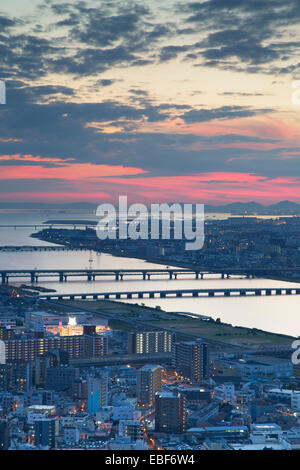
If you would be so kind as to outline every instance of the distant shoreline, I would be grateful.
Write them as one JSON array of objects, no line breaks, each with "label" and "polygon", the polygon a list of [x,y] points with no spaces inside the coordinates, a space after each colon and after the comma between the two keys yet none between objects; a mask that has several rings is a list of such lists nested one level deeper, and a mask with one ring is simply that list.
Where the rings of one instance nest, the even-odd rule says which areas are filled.
[{"label": "distant shoreline", "polygon": [[[88,246],[81,246],[81,248],[85,248],[87,250],[91,250],[95,252],[107,254],[117,257],[125,258],[136,259],[150,263],[178,268],[195,269],[206,271],[208,271],[212,274],[218,274],[220,268],[217,267],[213,269],[213,271],[211,267],[204,266],[200,266],[196,264],[183,262],[165,258],[158,258],[148,257],[144,255],[140,257],[138,254],[134,254],[126,252],[122,252],[115,250],[112,248],[101,249],[96,249],[95,247],[86,245]],[[269,279],[281,281],[286,282],[292,282],[296,283],[300,282],[300,279],[282,276],[271,275],[265,274],[261,276],[256,275],[257,278],[265,279]],[[38,235],[42,232],[38,232],[31,235],[32,237],[47,242],[51,241],[46,239],[48,238]],[[73,246],[67,243],[63,240],[60,240],[59,243],[64,246],[76,249],[76,245]],[[50,242],[54,243],[53,241]]]}]

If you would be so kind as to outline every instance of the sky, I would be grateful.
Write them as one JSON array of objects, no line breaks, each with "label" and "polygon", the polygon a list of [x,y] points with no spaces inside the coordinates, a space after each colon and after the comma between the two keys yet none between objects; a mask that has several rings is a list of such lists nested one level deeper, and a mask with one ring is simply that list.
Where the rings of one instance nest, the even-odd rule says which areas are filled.
[{"label": "sky", "polygon": [[127,195],[131,202],[187,202],[219,205],[237,201],[253,201],[268,204],[283,200],[300,201],[300,75],[299,71],[300,21],[300,0],[204,0],[195,2],[171,0],[146,2],[121,0],[107,1],[97,0],[69,1],[11,0],[0,4],[0,79],[6,83],[6,104],[0,104],[0,202],[29,202],[58,203],[83,201],[95,203],[117,202],[119,195]]}]

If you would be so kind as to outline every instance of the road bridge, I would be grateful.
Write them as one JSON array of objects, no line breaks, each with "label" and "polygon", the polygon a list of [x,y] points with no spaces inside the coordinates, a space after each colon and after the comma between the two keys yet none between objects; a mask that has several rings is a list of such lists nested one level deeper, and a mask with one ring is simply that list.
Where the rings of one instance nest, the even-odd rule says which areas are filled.
[{"label": "road bridge", "polygon": [[[144,280],[149,280],[156,276],[167,276],[168,279],[176,279],[180,276],[181,279],[186,277],[186,275],[194,276],[195,279],[203,279],[204,275],[209,273],[209,271],[199,271],[195,269],[172,268],[160,269],[62,269],[10,269],[0,270],[0,275],[2,280],[2,284],[7,284],[10,278],[17,279],[26,279],[31,281],[31,283],[36,283],[43,278],[52,278],[61,282],[65,282],[75,277],[85,277],[87,281],[94,281],[98,278],[108,277],[112,277],[117,281],[134,276],[138,276]],[[224,272],[220,275],[224,278]]]},{"label": "road bridge", "polygon": [[57,300],[62,299],[66,300],[83,299],[111,299],[109,300],[117,299],[117,300],[150,298],[195,297],[209,298],[214,297],[224,297],[267,296],[290,295],[300,295],[300,288],[253,288],[249,287],[247,288],[220,288],[214,289],[210,288],[198,289],[193,288],[187,289],[159,290],[150,290],[123,292],[122,291],[114,292],[81,293],[71,293],[59,294],[55,293],[47,294],[40,294],[39,298],[42,300]]}]

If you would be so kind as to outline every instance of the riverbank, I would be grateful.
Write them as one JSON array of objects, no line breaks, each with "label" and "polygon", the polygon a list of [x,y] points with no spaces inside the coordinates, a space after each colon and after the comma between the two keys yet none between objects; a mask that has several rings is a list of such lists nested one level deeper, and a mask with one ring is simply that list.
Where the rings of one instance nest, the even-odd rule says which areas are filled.
[{"label": "riverbank", "polygon": [[179,340],[192,340],[198,338],[202,338],[212,344],[217,350],[224,349],[244,349],[256,350],[260,349],[264,346],[275,346],[283,345],[290,346],[295,337],[287,335],[269,332],[254,328],[241,327],[222,322],[219,319],[205,318],[195,316],[183,316],[181,312],[167,312],[159,308],[155,308],[136,304],[129,304],[112,300],[57,300],[53,301],[40,301],[41,308],[66,311],[66,309],[74,311],[76,310],[87,311],[107,319],[111,328],[120,329],[124,331],[147,330],[165,330],[174,333]]},{"label": "riverbank", "polygon": [[[87,245],[80,245],[80,249],[92,250],[98,253],[103,253],[122,258],[129,258],[136,259],[155,264],[173,267],[197,270],[212,273],[219,273],[221,268],[215,267],[211,267],[195,264],[197,263],[187,263],[183,261],[174,261],[174,259],[165,257],[157,258],[144,255],[132,254],[132,252],[123,250],[122,251],[109,247],[98,249],[91,243]],[[72,249],[78,248],[75,243],[71,244],[65,240],[56,240],[52,238],[50,239],[40,232],[38,232],[31,235],[33,237],[45,242],[58,243]],[[300,277],[296,278],[282,275],[277,275],[265,274],[261,276],[255,275],[256,278],[267,279],[288,282],[293,282],[297,283],[300,282]]]}]

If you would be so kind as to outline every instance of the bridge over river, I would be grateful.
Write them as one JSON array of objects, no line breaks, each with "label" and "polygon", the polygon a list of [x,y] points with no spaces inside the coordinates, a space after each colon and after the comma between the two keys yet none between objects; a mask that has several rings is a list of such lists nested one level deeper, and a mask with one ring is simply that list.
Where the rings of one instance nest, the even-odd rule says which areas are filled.
[{"label": "bridge over river", "polygon": [[300,288],[250,288],[220,288],[214,289],[210,288],[204,289],[197,289],[193,288],[189,289],[157,290],[129,291],[131,292],[110,292],[57,294],[57,293],[39,295],[39,299],[46,300],[53,300],[96,299],[115,299],[122,300],[127,299],[160,298],[183,297],[200,297],[204,298],[217,297],[226,297],[265,296],[292,295],[300,295]]},{"label": "bridge over river", "polygon": [[[10,278],[17,279],[22,279],[29,280],[33,283],[37,283],[41,278],[52,278],[61,282],[65,282],[75,277],[86,277],[86,281],[94,281],[98,278],[108,277],[112,277],[117,281],[134,276],[138,276],[144,280],[150,280],[152,277],[165,275],[170,279],[177,279],[180,275],[180,279],[184,279],[186,275],[194,276],[195,279],[203,279],[205,274],[209,274],[210,270],[202,271],[195,269],[171,268],[167,268],[165,269],[10,269],[0,270],[0,275],[2,280],[2,284],[7,284]],[[230,277],[230,272],[221,272],[220,274],[221,278]],[[254,276],[251,274],[244,275],[249,278]]]}]

